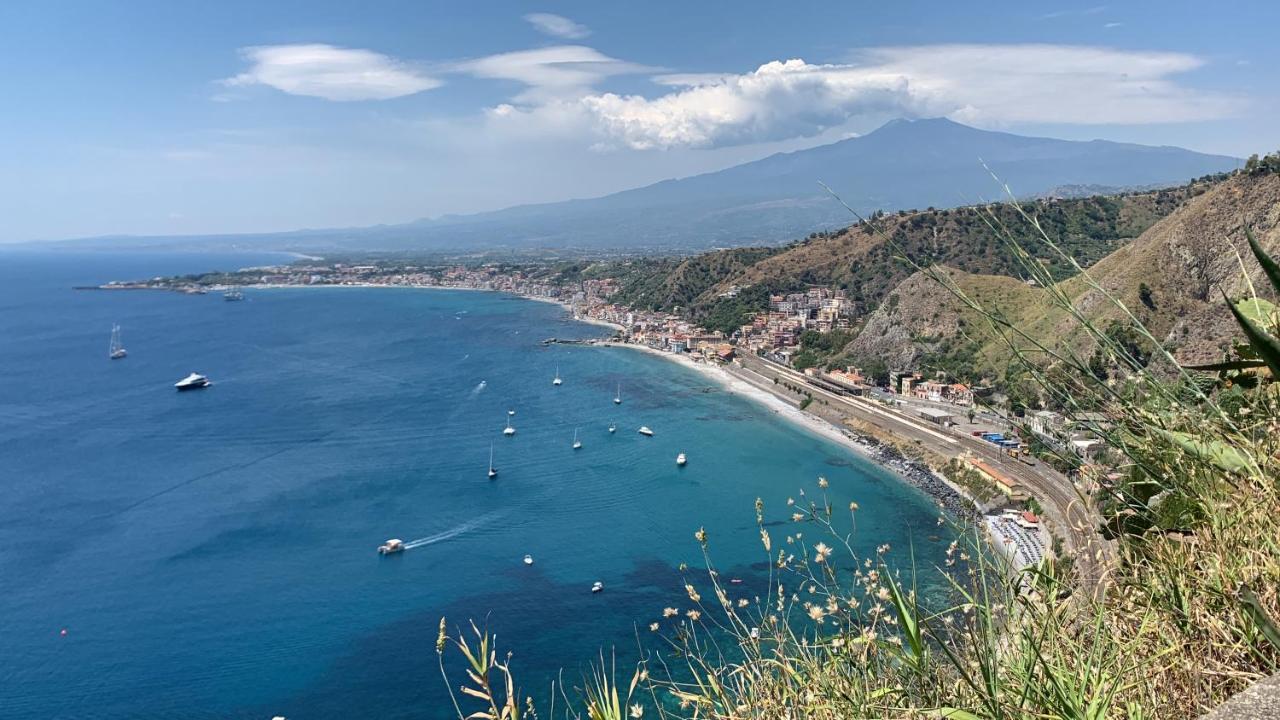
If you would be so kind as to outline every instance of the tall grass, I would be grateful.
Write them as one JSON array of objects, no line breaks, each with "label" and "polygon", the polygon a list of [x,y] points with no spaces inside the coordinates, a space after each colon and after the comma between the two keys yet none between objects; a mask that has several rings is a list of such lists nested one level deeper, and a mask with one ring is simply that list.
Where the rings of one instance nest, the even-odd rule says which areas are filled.
[{"label": "tall grass", "polygon": [[[603,657],[577,697],[565,699],[562,716],[598,718],[884,718],[1192,718],[1280,666],[1280,411],[1280,363],[1266,339],[1280,336],[1280,320],[1273,306],[1253,293],[1238,305],[1242,340],[1232,358],[1207,370],[1182,369],[1133,312],[1080,269],[1086,283],[1116,309],[1156,359],[1149,364],[1082,313],[992,212],[990,228],[1093,344],[1092,356],[1041,342],[966,294],[947,274],[923,267],[1007,344],[1011,360],[1037,381],[1046,400],[1072,414],[1102,414],[1091,428],[1113,448],[1109,471],[1096,476],[1099,529],[1115,539],[1116,553],[1104,585],[1082,594],[1051,565],[1017,574],[980,548],[978,533],[964,532],[948,551],[943,572],[950,582],[950,599],[934,608],[917,595],[912,568],[891,568],[880,553],[859,558],[843,525],[856,526],[857,507],[832,509],[822,480],[793,508],[791,532],[773,537],[762,502],[755,504],[760,544],[771,566],[767,591],[744,597],[719,581],[706,532],[696,532],[708,572],[686,580],[683,596],[662,612],[624,695]],[[467,662],[474,711],[459,707],[465,717],[518,717],[509,667],[499,662],[485,634],[472,629],[473,641],[453,640]],[[1248,262],[1260,262],[1280,293],[1280,272],[1255,242]],[[1018,210],[1046,246],[1071,262],[1028,210]]]}]

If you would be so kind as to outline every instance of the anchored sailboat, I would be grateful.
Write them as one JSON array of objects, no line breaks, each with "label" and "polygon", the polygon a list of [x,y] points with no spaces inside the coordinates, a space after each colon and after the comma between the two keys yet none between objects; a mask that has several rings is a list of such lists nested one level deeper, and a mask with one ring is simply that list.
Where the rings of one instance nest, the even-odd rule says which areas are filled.
[{"label": "anchored sailboat", "polygon": [[491,442],[489,465],[488,474],[488,478],[492,480],[497,476],[497,471],[494,467],[493,462],[493,445]]},{"label": "anchored sailboat", "polygon": [[554,386],[558,386],[562,384],[562,381],[559,375],[558,366],[556,368],[555,376],[552,383]]},{"label": "anchored sailboat", "polygon": [[511,425],[510,415],[508,415],[507,423],[502,433],[507,436],[513,436],[516,432],[515,428]]},{"label": "anchored sailboat", "polygon": [[120,336],[120,326],[113,324],[109,350],[109,359],[121,359],[127,357],[127,352],[122,344]]},{"label": "anchored sailboat", "polygon": [[614,401],[613,399],[614,404],[621,404],[620,389],[620,382],[615,395]]},{"label": "anchored sailboat", "polygon": [[582,448],[582,444],[578,438],[578,430],[576,427],[575,430],[574,439],[572,447],[575,450]]}]

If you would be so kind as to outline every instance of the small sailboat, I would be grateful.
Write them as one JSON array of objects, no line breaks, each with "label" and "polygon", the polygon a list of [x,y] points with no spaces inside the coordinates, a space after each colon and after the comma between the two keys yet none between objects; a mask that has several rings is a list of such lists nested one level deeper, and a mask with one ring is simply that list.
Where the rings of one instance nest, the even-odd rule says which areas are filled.
[{"label": "small sailboat", "polygon": [[608,432],[612,434],[616,432],[616,424],[611,422],[610,426],[609,424]]},{"label": "small sailboat", "polygon": [[530,554],[526,554],[523,559],[524,565],[533,565],[533,559]]},{"label": "small sailboat", "polygon": [[492,480],[497,476],[497,471],[494,467],[493,462],[493,444],[491,443],[489,464],[488,473],[488,478]]},{"label": "small sailboat", "polygon": [[638,431],[641,434],[646,436],[650,436],[650,437],[654,435],[653,431],[647,426],[641,426]]},{"label": "small sailboat", "polygon": [[109,358],[113,360],[127,357],[127,352],[123,346],[120,337],[120,326],[113,324],[109,350]]},{"label": "small sailboat", "polygon": [[506,436],[513,436],[516,432],[515,428],[512,426],[509,413],[506,425],[502,433]]},{"label": "small sailboat", "polygon": [[613,400],[614,404],[620,405],[622,401],[620,395],[620,384],[619,382],[615,397]]},{"label": "small sailboat", "polygon": [[558,366],[556,368],[555,376],[552,383],[554,386],[558,386],[562,384],[562,381],[559,375]]},{"label": "small sailboat", "polygon": [[576,427],[575,430],[574,439],[572,447],[575,450],[581,449],[582,444],[578,438],[578,430]]},{"label": "small sailboat", "polygon": [[686,464],[687,460],[685,453],[679,453],[676,458],[676,464],[682,467]]}]

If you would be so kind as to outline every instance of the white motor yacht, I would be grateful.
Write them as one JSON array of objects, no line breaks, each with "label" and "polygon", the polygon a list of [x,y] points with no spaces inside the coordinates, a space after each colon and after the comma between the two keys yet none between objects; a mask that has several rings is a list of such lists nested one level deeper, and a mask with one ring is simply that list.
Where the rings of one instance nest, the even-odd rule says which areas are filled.
[{"label": "white motor yacht", "polygon": [[175,383],[175,388],[179,391],[184,391],[205,388],[212,384],[205,376],[193,372],[185,378]]},{"label": "white motor yacht", "polygon": [[647,436],[653,436],[654,434],[650,428],[646,426],[641,426],[638,431],[641,434]]},{"label": "white motor yacht", "polygon": [[679,453],[676,458],[676,464],[679,466],[684,466],[687,461],[686,455],[683,453]]},{"label": "white motor yacht", "polygon": [[401,552],[405,549],[403,541],[401,539],[394,538],[386,540],[386,542],[378,547],[378,553],[384,555],[388,555]]}]

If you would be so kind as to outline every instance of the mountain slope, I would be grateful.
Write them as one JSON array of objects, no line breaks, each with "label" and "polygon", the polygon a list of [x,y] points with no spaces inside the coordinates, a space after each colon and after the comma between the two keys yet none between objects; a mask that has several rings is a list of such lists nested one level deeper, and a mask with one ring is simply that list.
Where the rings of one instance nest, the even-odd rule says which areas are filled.
[{"label": "mountain slope", "polygon": [[[1217,288],[1236,298],[1246,295],[1251,284],[1264,294],[1267,286],[1256,263],[1244,262],[1250,276],[1247,282],[1238,257],[1249,258],[1242,228],[1248,224],[1268,252],[1280,253],[1280,174],[1251,176],[1240,174],[1214,186],[1154,225],[1135,240],[1102,259],[1086,272],[1094,284],[1077,275],[1056,285],[1075,309],[1101,328],[1124,327],[1124,312],[1106,299],[1104,292],[1122,301],[1181,363],[1209,362],[1220,359],[1237,331]],[[867,319],[859,335],[846,349],[847,355],[859,361],[881,360],[895,367],[927,366],[946,368],[966,366],[995,375],[1008,363],[1009,349],[986,330],[984,321],[933,280],[918,272],[896,287]],[[944,268],[956,286],[991,309],[998,309],[1020,330],[1049,347],[1064,348],[1086,357],[1092,350],[1092,342],[1066,310],[1052,301],[1047,291],[1004,277],[974,274]]]},{"label": "mountain slope", "polygon": [[[625,287],[620,301],[649,308],[668,310],[683,304],[699,317],[710,312],[714,304],[730,304],[745,311],[766,309],[768,294],[821,286],[845,289],[859,315],[873,310],[896,285],[913,272],[903,255],[920,265],[944,264],[969,273],[1002,275],[1020,279],[1026,276],[1012,249],[996,237],[988,223],[1004,225],[1046,265],[1055,278],[1062,279],[1076,273],[1072,266],[1035,239],[1031,228],[1019,218],[1016,207],[1006,204],[898,213],[838,231],[817,233],[802,242],[752,255],[729,251],[699,255],[681,263],[674,261],[650,269],[667,289],[665,293],[631,293],[634,282]],[[1212,180],[1164,190],[1118,196],[1060,200],[1023,201],[1023,207],[1037,215],[1048,232],[1081,265],[1086,267],[1133,239],[1188,200],[1212,185]],[[685,283],[686,273],[673,271],[679,264],[713,264],[721,274],[718,282]],[[721,298],[736,288],[744,291],[731,304]],[[732,256],[734,263],[725,263],[725,255]],[[728,313],[726,322],[741,313]]]},{"label": "mountain slope", "polygon": [[708,174],[666,181],[597,198],[515,207],[493,212],[369,228],[314,230],[262,235],[110,239],[111,244],[211,246],[236,242],[240,247],[305,251],[358,250],[451,250],[485,248],[558,248],[681,251],[782,242],[820,230],[848,225],[852,218],[817,184],[823,181],[859,212],[965,205],[987,198],[1003,199],[1003,192],[990,175],[994,172],[1021,197],[1031,197],[1067,186],[1139,187],[1177,185],[1194,178],[1239,167],[1240,160],[1170,147],[1153,147],[1104,141],[1077,142],[979,130],[942,119],[894,121],[866,135],[800,151],[776,155]]}]

